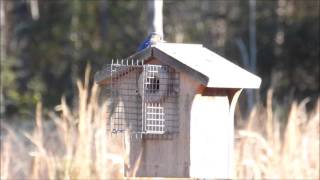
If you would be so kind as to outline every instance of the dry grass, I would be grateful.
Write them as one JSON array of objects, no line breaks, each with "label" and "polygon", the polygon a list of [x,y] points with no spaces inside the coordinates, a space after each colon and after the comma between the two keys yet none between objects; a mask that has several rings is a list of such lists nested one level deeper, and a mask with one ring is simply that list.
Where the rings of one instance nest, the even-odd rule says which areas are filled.
[{"label": "dry grass", "polygon": [[256,106],[250,116],[245,128],[236,130],[235,161],[235,177],[240,178],[271,179],[319,179],[319,175],[320,167],[319,163],[320,129],[320,99],[318,99],[315,107],[311,112],[307,112],[306,105],[308,98],[299,103],[293,102],[291,105],[286,125],[277,118],[276,113],[272,111],[272,91],[270,90],[268,94],[267,103],[267,107]]},{"label": "dry grass", "polygon": [[[1,121],[1,179],[24,179],[28,178],[39,179],[107,179],[122,178],[129,151],[122,152],[122,147],[128,144],[121,138],[118,144],[112,141],[106,132],[106,105],[98,105],[99,88],[95,85],[89,90],[89,68],[83,85],[79,80],[77,84],[79,93],[78,109],[71,111],[63,97],[61,103],[56,109],[57,113],[49,113],[51,121],[43,121],[42,108],[41,104],[37,104],[35,127],[31,132],[20,133]],[[319,136],[320,132],[319,121],[320,98],[313,111],[307,112],[305,108],[305,100],[299,104],[292,103],[288,118],[286,127],[284,128],[275,114],[272,110],[272,91],[268,93],[267,107],[256,106],[248,120],[245,128],[236,130],[235,161],[235,178],[254,178],[258,179],[267,178],[286,179],[291,178],[304,179],[308,178],[319,179]]]},{"label": "dry grass", "polygon": [[[56,111],[60,111],[59,116],[55,113],[49,113],[51,121],[42,121],[42,108],[40,102],[37,106],[36,111],[35,127],[32,133],[22,133],[30,141],[27,141],[10,127],[2,121],[1,124],[1,130],[3,134],[1,141],[1,179],[90,179],[102,179],[119,178],[123,177],[124,158],[126,155],[121,149],[122,144],[111,143],[106,131],[106,105],[99,106],[98,101],[99,90],[96,85],[89,89],[89,67],[87,71],[84,84],[79,81],[77,83],[79,94],[78,110],[72,112],[66,104],[65,98],[62,98],[60,105],[56,107]],[[31,142],[34,146],[25,146]]]}]

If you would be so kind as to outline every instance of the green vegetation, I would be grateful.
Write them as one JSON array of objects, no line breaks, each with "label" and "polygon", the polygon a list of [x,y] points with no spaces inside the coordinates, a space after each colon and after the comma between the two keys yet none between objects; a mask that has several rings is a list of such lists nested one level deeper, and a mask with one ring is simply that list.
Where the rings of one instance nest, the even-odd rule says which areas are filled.
[{"label": "green vegetation", "polygon": [[[135,52],[139,44],[148,35],[148,4],[144,1],[84,1],[80,0],[66,1],[40,1],[31,9],[32,1],[15,0],[17,1],[3,1],[3,8],[5,16],[5,28],[0,32],[5,34],[4,50],[6,54],[5,58],[1,60],[4,97],[1,106],[6,107],[8,115],[26,111],[32,112],[36,100],[42,99],[45,107],[52,107],[59,103],[59,97],[64,94],[68,102],[72,102],[74,98],[74,83],[77,77],[82,75],[86,64],[90,63],[94,73],[113,58],[124,58]],[[264,79],[259,95],[264,100],[266,96],[266,90],[270,87],[274,88],[274,95],[278,103],[284,103],[290,91],[295,99],[300,100],[307,96],[312,97],[313,102],[319,94],[319,1],[314,0],[306,1],[294,1],[280,0],[276,1],[256,1],[256,30],[257,58],[256,73]],[[210,49],[215,51],[249,70],[237,45],[237,41],[242,42],[245,48],[249,51],[249,18],[250,14],[249,1],[219,1],[203,0],[198,2],[188,1],[164,1],[164,25],[165,41],[172,42],[201,43]],[[39,12],[39,17],[32,14],[36,7]]]}]

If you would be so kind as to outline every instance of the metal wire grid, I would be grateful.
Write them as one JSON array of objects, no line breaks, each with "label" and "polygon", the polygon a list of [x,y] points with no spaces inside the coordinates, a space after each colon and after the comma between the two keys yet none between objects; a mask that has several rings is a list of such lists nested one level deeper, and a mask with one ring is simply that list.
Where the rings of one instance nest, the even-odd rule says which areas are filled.
[{"label": "metal wire grid", "polygon": [[111,82],[110,86],[111,98],[112,104],[110,110],[111,118],[110,130],[115,134],[123,132],[127,130],[133,133],[141,133],[141,98],[138,94],[138,81],[139,75],[143,69],[143,61],[134,61],[132,59],[130,64],[129,60],[118,60],[116,61],[112,61],[112,64],[110,66],[110,72]]},{"label": "metal wire grid", "polygon": [[178,132],[178,103],[177,99],[178,97],[179,79],[178,74],[171,68],[167,66],[159,65],[144,65],[143,77],[142,114],[142,124],[144,134],[160,134]]},{"label": "metal wire grid", "polygon": [[[157,135],[157,137],[177,133],[179,128],[178,95],[179,89],[179,74],[167,66],[155,65],[144,65],[142,61],[133,62],[132,59],[130,64],[128,61],[114,61],[110,66],[110,71],[111,83],[109,87],[111,94],[111,105],[109,109],[111,116],[111,122],[108,126],[111,132],[116,134],[127,130],[134,134],[138,134]],[[142,79],[142,82],[138,79]],[[141,85],[138,83],[144,83]]]},{"label": "metal wire grid", "polygon": [[157,103],[155,104],[149,104],[149,105],[144,108],[146,108],[145,119],[145,130],[147,133],[156,134],[161,134],[165,133],[165,123],[164,112],[164,108],[159,105],[161,104]]}]

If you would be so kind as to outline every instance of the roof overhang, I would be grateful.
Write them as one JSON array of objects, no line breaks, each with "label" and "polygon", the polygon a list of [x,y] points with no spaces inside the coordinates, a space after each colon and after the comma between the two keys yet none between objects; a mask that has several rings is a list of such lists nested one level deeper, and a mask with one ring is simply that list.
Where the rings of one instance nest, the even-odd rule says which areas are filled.
[{"label": "roof overhang", "polygon": [[[209,88],[259,88],[261,83],[261,78],[249,72],[227,60],[221,56],[213,52],[199,44],[190,44],[168,43],[157,43],[157,44],[136,53],[128,57],[127,59],[135,59],[144,60],[146,65],[150,59],[154,58],[167,65],[171,66],[179,71],[187,73],[191,77],[203,85]],[[108,78],[107,69],[104,69],[96,73],[95,80],[98,84],[104,84]]]}]

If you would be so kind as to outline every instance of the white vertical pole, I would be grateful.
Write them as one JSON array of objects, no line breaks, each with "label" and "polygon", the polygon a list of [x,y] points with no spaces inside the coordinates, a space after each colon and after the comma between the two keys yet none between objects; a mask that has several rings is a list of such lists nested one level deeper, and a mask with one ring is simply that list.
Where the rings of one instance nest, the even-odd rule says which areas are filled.
[{"label": "white vertical pole", "polygon": [[163,38],[163,0],[150,0],[149,3],[149,12],[151,17],[152,17],[150,26],[152,26],[149,29],[150,32],[148,33],[154,32],[162,36]]},{"label": "white vertical pole", "polygon": [[40,16],[39,9],[39,5],[38,0],[31,0],[29,1],[30,5],[31,13],[33,21],[34,20],[38,20]]},{"label": "white vertical pole", "polygon": [[163,37],[163,0],[153,0],[155,1],[154,6],[154,11],[153,24],[155,32]]}]

